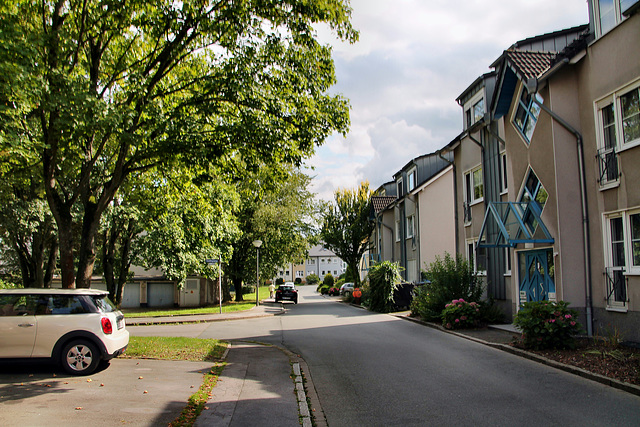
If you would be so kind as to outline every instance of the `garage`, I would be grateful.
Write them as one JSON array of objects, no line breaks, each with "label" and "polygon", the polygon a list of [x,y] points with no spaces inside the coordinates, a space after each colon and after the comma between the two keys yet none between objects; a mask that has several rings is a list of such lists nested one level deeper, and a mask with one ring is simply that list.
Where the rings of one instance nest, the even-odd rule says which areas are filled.
[{"label": "garage", "polygon": [[148,307],[173,307],[175,302],[174,293],[175,285],[171,282],[151,282],[147,284],[147,299]]},{"label": "garage", "polygon": [[121,308],[136,308],[140,307],[140,283],[127,283],[124,287],[123,295],[121,303]]}]

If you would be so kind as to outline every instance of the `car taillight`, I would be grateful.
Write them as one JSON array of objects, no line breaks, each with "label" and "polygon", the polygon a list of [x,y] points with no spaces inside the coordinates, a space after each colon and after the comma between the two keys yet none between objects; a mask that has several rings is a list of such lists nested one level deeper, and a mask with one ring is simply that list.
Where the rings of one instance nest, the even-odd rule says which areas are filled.
[{"label": "car taillight", "polygon": [[105,334],[112,334],[113,330],[112,324],[109,318],[107,317],[102,317],[101,320],[102,329]]}]

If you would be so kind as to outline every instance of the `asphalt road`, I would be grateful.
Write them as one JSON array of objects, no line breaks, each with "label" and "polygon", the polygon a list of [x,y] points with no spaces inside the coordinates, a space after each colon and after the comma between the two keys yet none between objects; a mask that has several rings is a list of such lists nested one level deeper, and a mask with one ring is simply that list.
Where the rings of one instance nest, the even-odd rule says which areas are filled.
[{"label": "asphalt road", "polygon": [[329,426],[389,426],[398,425],[469,426],[547,426],[552,425],[575,426],[640,426],[640,397],[635,396],[511,354],[388,315],[375,314],[319,296],[311,287],[302,287],[299,305],[287,304],[287,313],[277,317],[205,324],[129,327],[131,335],[172,335],[231,340],[247,340],[278,344],[300,355],[305,360]]}]

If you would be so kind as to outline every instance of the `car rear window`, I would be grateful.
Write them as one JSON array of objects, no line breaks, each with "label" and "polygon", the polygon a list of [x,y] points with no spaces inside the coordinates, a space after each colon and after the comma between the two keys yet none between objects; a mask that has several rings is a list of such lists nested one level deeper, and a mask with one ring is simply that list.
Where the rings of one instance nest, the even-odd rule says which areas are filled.
[{"label": "car rear window", "polygon": [[102,296],[93,296],[91,297],[95,306],[97,307],[99,311],[103,313],[107,313],[117,311],[116,307],[106,295]]}]

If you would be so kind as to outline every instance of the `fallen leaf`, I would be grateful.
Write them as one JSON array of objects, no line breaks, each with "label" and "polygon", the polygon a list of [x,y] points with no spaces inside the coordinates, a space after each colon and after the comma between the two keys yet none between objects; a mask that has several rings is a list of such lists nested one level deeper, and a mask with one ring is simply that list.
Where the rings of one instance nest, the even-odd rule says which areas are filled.
[{"label": "fallen leaf", "polygon": [[146,390],[144,390],[143,394],[148,394],[148,391]]},{"label": "fallen leaf", "polygon": [[205,405],[204,409],[207,410],[210,408],[206,406]]},{"label": "fallen leaf", "polygon": [[87,382],[92,382],[92,378],[91,380],[90,378],[85,381]]},{"label": "fallen leaf", "polygon": [[84,408],[80,407],[76,407],[75,410],[81,410]]},{"label": "fallen leaf", "polygon": [[63,384],[70,384],[68,382],[64,382]]},{"label": "fallen leaf", "polygon": [[104,383],[102,383],[101,382],[100,387],[104,387]]},{"label": "fallen leaf", "polygon": [[138,379],[143,379],[142,375],[141,377],[140,375]]}]

